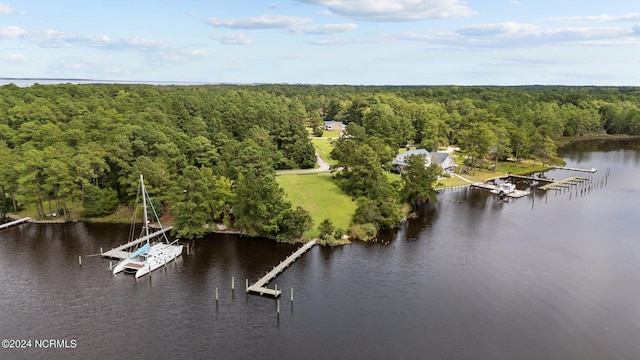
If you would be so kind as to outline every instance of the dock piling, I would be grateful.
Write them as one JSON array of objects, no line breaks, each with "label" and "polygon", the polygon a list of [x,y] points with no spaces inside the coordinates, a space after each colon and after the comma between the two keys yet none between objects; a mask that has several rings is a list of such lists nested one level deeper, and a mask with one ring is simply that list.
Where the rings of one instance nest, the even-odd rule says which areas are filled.
[{"label": "dock piling", "polygon": [[82,256],[78,256],[79,266],[82,266]]}]

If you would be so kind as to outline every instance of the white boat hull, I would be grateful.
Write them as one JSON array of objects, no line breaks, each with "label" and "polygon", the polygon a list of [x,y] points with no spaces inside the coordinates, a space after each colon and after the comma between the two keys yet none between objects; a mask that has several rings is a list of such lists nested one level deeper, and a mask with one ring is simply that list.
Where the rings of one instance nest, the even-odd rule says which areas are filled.
[{"label": "white boat hull", "polygon": [[113,268],[113,275],[123,271],[128,271],[135,272],[135,277],[138,278],[143,276],[161,267],[174,260],[182,254],[183,246],[159,243],[160,244],[154,244],[145,254],[144,259],[124,259]]}]

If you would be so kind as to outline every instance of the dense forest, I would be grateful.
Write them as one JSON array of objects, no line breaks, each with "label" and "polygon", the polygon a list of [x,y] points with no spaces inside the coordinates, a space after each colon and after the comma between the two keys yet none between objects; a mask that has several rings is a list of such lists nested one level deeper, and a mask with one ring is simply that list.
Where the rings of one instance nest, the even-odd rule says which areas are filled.
[{"label": "dense forest", "polygon": [[46,203],[54,203],[55,210],[68,217],[68,201],[83,202],[83,217],[100,217],[114,212],[119,205],[131,205],[135,198],[139,174],[144,174],[150,194],[174,216],[178,236],[202,236],[205,223],[224,222],[241,230],[244,234],[283,240],[295,239],[313,225],[308,213],[302,208],[293,209],[275,180],[275,170],[315,167],[316,156],[307,129],[320,134],[323,121],[334,120],[348,124],[346,134],[337,143],[332,156],[336,161],[334,179],[344,191],[359,202],[353,224],[364,226],[366,231],[395,225],[402,217],[402,204],[416,204],[434,198],[435,169],[426,169],[417,162],[398,184],[390,184],[384,174],[399,148],[412,144],[431,150],[451,143],[460,147],[470,166],[480,166],[491,154],[500,158],[534,158],[546,161],[555,158],[557,139],[599,133],[640,135],[640,88],[570,87],[375,87],[284,85],[230,86],[71,85],[35,85],[25,88],[9,85],[0,87],[0,210],[15,211],[24,204],[34,204],[42,218],[48,214]]}]

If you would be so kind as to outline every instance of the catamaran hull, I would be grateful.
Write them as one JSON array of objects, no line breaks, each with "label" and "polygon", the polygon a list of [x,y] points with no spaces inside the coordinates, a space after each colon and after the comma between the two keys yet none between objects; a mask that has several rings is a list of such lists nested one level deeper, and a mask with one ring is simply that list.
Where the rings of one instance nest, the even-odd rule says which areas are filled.
[{"label": "catamaran hull", "polygon": [[112,271],[114,275],[123,271],[127,272],[134,273],[136,278],[141,277],[173,261],[182,254],[183,249],[183,245],[177,245],[157,244],[148,249],[148,255],[145,261],[139,261],[128,258],[123,260],[114,267]]},{"label": "catamaran hull", "polygon": [[166,265],[172,261],[176,260],[178,256],[180,256],[182,252],[183,246],[179,245],[180,246],[172,246],[172,249],[169,249],[165,256],[159,257],[151,261],[142,268],[136,271],[135,277],[138,278],[148,274],[153,271]]}]

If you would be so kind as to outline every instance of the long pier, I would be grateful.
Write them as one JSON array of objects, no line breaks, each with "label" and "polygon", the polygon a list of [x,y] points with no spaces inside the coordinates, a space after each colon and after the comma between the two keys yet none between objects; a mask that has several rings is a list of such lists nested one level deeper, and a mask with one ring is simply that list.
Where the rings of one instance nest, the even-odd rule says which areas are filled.
[{"label": "long pier", "polygon": [[536,181],[551,182],[556,181],[552,179],[543,178],[528,176],[520,175],[510,174],[504,177],[510,177],[520,179]]},{"label": "long pier", "polygon": [[597,170],[596,168],[586,169],[569,167],[553,166],[552,167],[552,168],[564,170],[577,171],[582,172],[586,172],[593,173],[597,172]]},{"label": "long pier", "polygon": [[271,289],[264,287],[267,284],[294,262],[307,251],[315,245],[316,245],[316,239],[313,239],[305,244],[283,261],[255,283],[252,285],[247,287],[246,292],[249,293],[255,293],[260,295],[267,294],[275,297],[279,297],[282,291],[275,289]]},{"label": "long pier", "polygon": [[10,227],[10,226],[19,224],[31,220],[31,218],[30,217],[27,217],[23,218],[6,223],[0,225],[0,229],[2,229]]},{"label": "long pier", "polygon": [[126,259],[133,253],[129,250],[135,246],[152,238],[160,235],[171,230],[174,226],[169,226],[160,230],[145,236],[139,238],[116,248],[114,248],[101,254],[104,257],[119,259]]}]

